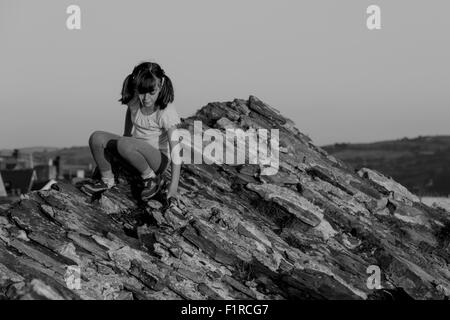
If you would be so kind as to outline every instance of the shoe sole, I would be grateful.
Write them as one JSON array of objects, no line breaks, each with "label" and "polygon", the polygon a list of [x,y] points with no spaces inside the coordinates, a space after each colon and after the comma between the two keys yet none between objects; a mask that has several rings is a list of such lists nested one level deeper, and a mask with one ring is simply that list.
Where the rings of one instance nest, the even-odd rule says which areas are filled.
[{"label": "shoe sole", "polygon": [[86,186],[82,186],[80,189],[81,191],[90,196],[104,192],[108,190],[108,189],[101,190],[97,191],[93,191],[86,188],[84,187]]},{"label": "shoe sole", "polygon": [[164,184],[164,179],[161,179],[161,180],[159,184],[157,189],[152,194],[148,195],[144,196],[146,197],[141,197],[142,200],[145,201],[149,200],[155,196],[159,192],[160,192]]}]

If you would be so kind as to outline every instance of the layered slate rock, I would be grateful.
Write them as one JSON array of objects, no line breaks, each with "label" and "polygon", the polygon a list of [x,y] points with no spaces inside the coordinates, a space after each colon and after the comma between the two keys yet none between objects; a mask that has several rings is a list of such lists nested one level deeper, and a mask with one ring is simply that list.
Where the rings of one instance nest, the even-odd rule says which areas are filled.
[{"label": "layered slate rock", "polygon": [[[0,207],[0,297],[10,299],[398,299],[444,299],[450,297],[450,220],[447,212],[426,206],[404,188],[391,179],[368,169],[356,173],[315,145],[296,128],[293,122],[253,95],[248,100],[236,99],[231,102],[213,102],[203,107],[193,116],[183,120],[182,126],[192,132],[195,120],[203,121],[203,129],[216,128],[225,133],[226,128],[254,128],[279,129],[279,170],[274,176],[263,175],[261,166],[248,164],[229,165],[184,164],[181,172],[179,205],[164,212],[162,200],[157,197],[145,205],[137,197],[135,173],[114,164],[118,188],[107,191],[101,197],[92,199],[80,192],[76,186],[60,182],[47,191],[32,192],[13,205]],[[368,287],[368,266],[378,266],[381,271],[381,288]],[[80,270],[80,286],[74,286],[70,270]]]}]

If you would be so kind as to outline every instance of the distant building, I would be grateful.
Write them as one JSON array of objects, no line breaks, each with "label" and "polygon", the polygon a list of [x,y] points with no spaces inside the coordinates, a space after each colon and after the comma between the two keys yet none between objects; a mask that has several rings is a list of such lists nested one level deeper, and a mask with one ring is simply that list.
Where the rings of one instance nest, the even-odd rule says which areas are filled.
[{"label": "distant building", "polygon": [[12,157],[2,157],[0,160],[0,170],[8,170],[23,169],[28,167],[28,160],[22,159],[16,159]]},{"label": "distant building", "polygon": [[59,180],[61,177],[61,160],[60,156],[57,156],[53,161],[52,159],[53,164],[56,168],[56,176]]},{"label": "distant building", "polygon": [[36,173],[37,181],[46,181],[46,182],[52,179],[57,179],[57,167],[52,165],[35,165],[34,169]]},{"label": "distant building", "polygon": [[20,170],[4,170],[0,171],[0,175],[2,176],[4,187],[8,196],[16,196],[30,192],[33,184],[36,179],[36,172],[32,169],[22,169]]},{"label": "distant building", "polygon": [[79,165],[65,164],[62,169],[61,172],[62,175],[65,180],[71,181],[72,178],[84,178],[88,175],[86,173],[86,169],[87,169],[85,165]]},{"label": "distant building", "polygon": [[5,188],[1,174],[0,175],[0,197],[7,197],[7,193]]},{"label": "distant building", "polygon": [[21,194],[34,190],[40,190],[46,186],[50,181],[62,180],[71,181],[75,178],[79,180],[92,175],[92,164],[80,164],[64,163],[63,158],[57,155],[51,158],[48,154],[42,155],[38,153],[34,155],[32,152],[26,152],[16,149],[12,151],[7,150],[0,152],[0,171],[3,176],[3,185],[8,197],[17,197]]},{"label": "distant building", "polygon": [[76,177],[79,178],[84,179],[85,177],[85,170],[81,169],[80,169],[76,171]]},{"label": "distant building", "polygon": [[0,170],[8,170],[27,169],[32,169],[34,165],[33,159],[33,155],[31,154],[20,154],[20,151],[16,148],[12,153],[8,154],[2,154],[0,158]]}]

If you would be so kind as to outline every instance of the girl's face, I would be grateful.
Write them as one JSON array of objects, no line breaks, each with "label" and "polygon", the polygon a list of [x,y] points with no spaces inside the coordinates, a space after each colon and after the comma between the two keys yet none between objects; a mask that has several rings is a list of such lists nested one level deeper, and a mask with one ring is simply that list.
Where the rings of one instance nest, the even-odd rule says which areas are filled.
[{"label": "girl's face", "polygon": [[157,80],[157,84],[153,92],[150,93],[148,92],[144,94],[141,94],[137,92],[139,99],[141,103],[144,107],[153,107],[158,98],[159,93],[161,89],[161,82],[158,78]]}]

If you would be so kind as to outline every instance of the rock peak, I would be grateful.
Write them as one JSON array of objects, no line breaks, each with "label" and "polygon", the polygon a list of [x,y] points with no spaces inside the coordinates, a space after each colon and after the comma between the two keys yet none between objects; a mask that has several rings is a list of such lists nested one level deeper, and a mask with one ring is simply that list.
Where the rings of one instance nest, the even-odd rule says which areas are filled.
[{"label": "rock peak", "polygon": [[[230,102],[211,102],[183,121],[182,127],[193,131],[193,121],[201,120],[204,128],[279,128],[279,169],[276,175],[261,175],[259,165],[183,164],[179,186],[180,205],[163,212],[161,202],[156,198],[144,205],[135,198],[133,188],[133,173],[117,165],[114,170],[120,183],[117,189],[105,192],[100,198],[90,199],[75,186],[61,182],[49,190],[32,192],[8,208],[0,209],[0,297],[11,299],[26,298],[77,299],[400,299],[405,297],[417,299],[443,299],[450,296],[448,265],[450,259],[449,218],[440,211],[426,206],[417,198],[393,180],[369,169],[357,173],[316,146],[276,109],[252,95],[247,100],[237,99]],[[380,283],[370,282],[368,270],[372,265],[380,271]]]}]

